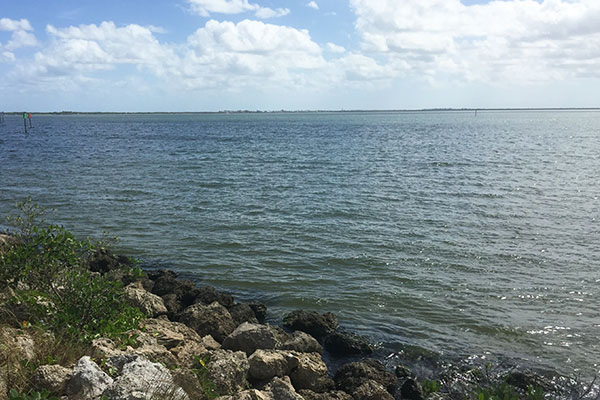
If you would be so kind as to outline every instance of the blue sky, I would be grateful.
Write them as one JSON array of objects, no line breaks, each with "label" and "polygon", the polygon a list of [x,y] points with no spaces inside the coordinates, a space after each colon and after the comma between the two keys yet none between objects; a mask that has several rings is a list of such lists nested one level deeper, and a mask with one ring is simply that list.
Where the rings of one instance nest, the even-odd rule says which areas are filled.
[{"label": "blue sky", "polygon": [[0,110],[81,111],[214,111],[226,109],[274,110],[285,109],[405,109],[447,107],[599,107],[600,86],[600,0],[506,0],[502,1],[452,0],[336,0],[292,1],[270,0],[167,0],[41,1],[6,2],[0,10]]}]

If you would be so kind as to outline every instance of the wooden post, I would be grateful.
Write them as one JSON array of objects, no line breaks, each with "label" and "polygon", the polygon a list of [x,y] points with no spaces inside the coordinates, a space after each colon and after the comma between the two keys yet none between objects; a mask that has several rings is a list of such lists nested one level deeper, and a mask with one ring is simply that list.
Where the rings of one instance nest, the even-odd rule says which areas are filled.
[{"label": "wooden post", "polygon": [[27,130],[27,113],[25,112],[23,113],[24,125],[25,132],[26,134],[28,133]]},{"label": "wooden post", "polygon": [[32,128],[32,117],[31,113],[28,113],[28,116],[30,128]]}]

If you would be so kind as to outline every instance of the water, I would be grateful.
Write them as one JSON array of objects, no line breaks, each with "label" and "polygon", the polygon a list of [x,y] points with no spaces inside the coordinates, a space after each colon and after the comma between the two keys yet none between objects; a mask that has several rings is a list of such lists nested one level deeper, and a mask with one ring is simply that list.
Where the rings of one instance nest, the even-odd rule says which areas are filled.
[{"label": "water", "polygon": [[392,352],[410,344],[452,356],[508,357],[535,366],[591,375],[599,370],[600,350],[600,228],[600,111],[523,112],[435,113],[317,113],[279,114],[34,116],[34,129],[25,136],[19,117],[8,116],[0,129],[0,215],[14,212],[14,202],[30,196],[41,205],[55,209],[47,217],[82,236],[98,236],[103,229],[121,237],[121,250],[152,262],[163,263],[208,284],[232,291],[238,298],[265,300],[274,319],[295,307],[337,313],[344,326],[370,336]]}]

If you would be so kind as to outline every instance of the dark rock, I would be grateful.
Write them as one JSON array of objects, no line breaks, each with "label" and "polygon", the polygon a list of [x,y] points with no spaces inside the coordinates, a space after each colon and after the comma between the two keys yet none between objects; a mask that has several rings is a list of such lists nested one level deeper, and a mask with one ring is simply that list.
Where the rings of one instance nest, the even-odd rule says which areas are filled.
[{"label": "dark rock", "polygon": [[397,378],[394,374],[387,372],[381,362],[373,359],[369,359],[343,365],[337,372],[334,378],[337,388],[348,393],[353,393],[364,383],[370,379],[382,385],[389,393],[394,394],[397,388]]},{"label": "dark rock", "polygon": [[397,365],[394,371],[396,376],[399,378],[407,378],[411,376],[412,375],[411,372],[406,366],[402,365]]},{"label": "dark rock", "polygon": [[420,384],[412,378],[408,378],[403,384],[400,391],[402,399],[413,400],[424,400],[425,396],[422,389]]},{"label": "dark rock", "polygon": [[333,391],[322,393],[317,393],[307,389],[303,389],[298,392],[305,400],[353,400],[352,396],[342,391]]},{"label": "dark rock", "polygon": [[229,308],[229,311],[233,319],[236,326],[237,326],[245,322],[254,323],[258,323],[258,319],[256,317],[254,312],[251,307],[247,304],[241,303],[243,304],[236,304]]},{"label": "dark rock", "polygon": [[220,343],[230,334],[234,331],[235,327],[233,320],[227,309],[215,302],[209,305],[199,304],[195,304],[185,309],[179,316],[179,321],[194,329],[200,336],[211,335],[214,339]]},{"label": "dark rock", "polygon": [[174,320],[178,320],[178,315],[183,309],[183,307],[179,301],[176,294],[170,293],[172,294],[167,294],[162,296],[163,302],[167,309],[167,315],[169,319]]},{"label": "dark rock", "polygon": [[373,345],[364,337],[353,333],[335,332],[326,337],[324,341],[324,347],[332,354],[338,356],[369,354],[373,353]]},{"label": "dark rock", "polygon": [[154,281],[150,279],[149,278],[146,273],[144,273],[141,280],[141,283],[144,289],[149,292],[153,292],[152,291],[154,285]]},{"label": "dark rock", "polygon": [[256,317],[260,323],[264,323],[266,319],[267,311],[267,307],[264,303],[258,302],[253,302],[249,303],[250,308],[252,309]]},{"label": "dark rock", "polygon": [[168,274],[165,274],[154,281],[153,289],[152,292],[157,295],[162,296],[168,294],[175,293],[180,299],[184,296],[189,292],[194,289],[195,285],[192,281],[186,280],[179,280]]},{"label": "dark rock", "polygon": [[337,329],[338,325],[337,319],[334,314],[330,313],[318,314],[317,312],[300,310],[296,310],[283,317],[283,325],[293,330],[299,330],[307,333],[318,339],[320,339],[332,333]]},{"label": "dark rock", "polygon": [[109,251],[105,249],[100,249],[91,256],[88,261],[88,267],[90,271],[99,273],[104,274],[113,270],[122,268],[125,266],[131,266],[131,261],[127,257],[120,255],[116,256]]},{"label": "dark rock", "polygon": [[214,287],[208,286],[205,286],[197,288],[194,291],[196,303],[210,304],[214,302],[217,302],[226,308],[231,308],[234,304],[234,300],[232,295],[228,293],[218,292]]},{"label": "dark rock", "polygon": [[315,338],[308,334],[304,332],[299,331],[295,331],[291,334],[284,336],[283,343],[279,347],[279,349],[286,350],[291,350],[300,352],[305,353],[322,353],[322,347]]},{"label": "dark rock", "polygon": [[506,375],[505,381],[510,385],[526,391],[530,387],[537,388],[541,388],[547,391],[553,389],[552,383],[548,381],[544,378],[542,376],[538,375],[531,371],[513,371]]},{"label": "dark rock", "polygon": [[354,400],[394,400],[394,397],[389,393],[386,390],[381,384],[373,380],[369,379],[360,385],[352,394]]},{"label": "dark rock", "polygon": [[280,344],[274,331],[267,325],[243,323],[234,330],[222,343],[224,349],[236,351],[243,351],[249,356],[258,349],[275,349]]},{"label": "dark rock", "polygon": [[155,281],[164,276],[169,276],[173,278],[177,278],[178,275],[174,271],[161,269],[163,270],[150,270],[146,271],[147,275],[150,280]]}]

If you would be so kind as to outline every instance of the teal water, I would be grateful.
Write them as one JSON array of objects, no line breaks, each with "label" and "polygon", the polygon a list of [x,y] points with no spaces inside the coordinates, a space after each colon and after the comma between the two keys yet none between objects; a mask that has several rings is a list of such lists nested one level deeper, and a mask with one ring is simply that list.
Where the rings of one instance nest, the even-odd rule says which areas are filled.
[{"label": "teal water", "polygon": [[21,119],[9,116],[0,128],[0,214],[13,213],[15,202],[29,196],[51,210],[47,218],[81,235],[98,236],[103,229],[121,237],[120,249],[156,264],[168,266],[208,284],[229,290],[241,298],[266,301],[273,319],[296,307],[338,313],[344,326],[371,337],[393,352],[411,344],[453,356],[507,357],[530,365],[592,375],[600,368],[600,229],[600,112],[586,111],[506,112],[341,113],[193,115],[127,115],[33,116],[34,129],[24,136]]}]

